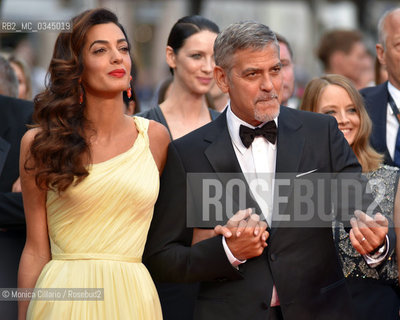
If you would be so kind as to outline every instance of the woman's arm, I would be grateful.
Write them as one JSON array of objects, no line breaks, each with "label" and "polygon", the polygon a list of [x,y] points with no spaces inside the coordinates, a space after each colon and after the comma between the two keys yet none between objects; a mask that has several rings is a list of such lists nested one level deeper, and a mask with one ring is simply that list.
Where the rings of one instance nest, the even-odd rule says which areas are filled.
[{"label": "woman's arm", "polygon": [[[18,288],[34,288],[40,273],[44,266],[51,259],[47,226],[46,211],[46,191],[39,189],[35,182],[35,170],[25,170],[25,163],[28,156],[29,158],[29,149],[37,130],[35,129],[27,132],[22,139],[21,143],[20,164],[20,174],[23,199],[26,221],[26,226],[27,234],[25,246],[21,256],[18,274]],[[18,319],[21,320],[25,319],[29,301],[18,301]]]},{"label": "woman's arm", "polygon": [[170,142],[170,137],[166,128],[161,124],[155,121],[151,120],[150,121],[148,132],[150,149],[152,153],[154,159],[157,165],[160,174],[160,176],[162,172],[166,162],[168,146]]}]

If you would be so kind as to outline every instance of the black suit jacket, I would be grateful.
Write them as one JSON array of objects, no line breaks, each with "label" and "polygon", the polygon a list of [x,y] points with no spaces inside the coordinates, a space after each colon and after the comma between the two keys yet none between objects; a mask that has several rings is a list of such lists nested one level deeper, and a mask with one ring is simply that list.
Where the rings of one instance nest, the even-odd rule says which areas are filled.
[{"label": "black suit jacket", "polygon": [[[195,319],[267,319],[273,284],[276,284],[284,319],[353,319],[349,295],[338,260],[332,237],[330,222],[325,227],[313,228],[284,227],[272,228],[267,247],[261,256],[249,260],[237,269],[231,266],[225,254],[220,236],[202,241],[191,247],[192,229],[187,227],[187,209],[193,205],[186,195],[186,173],[240,173],[240,169],[227,128],[226,112],[213,122],[171,143],[169,148],[168,159],[161,180],[160,191],[144,254],[144,262],[157,281],[201,281],[200,290],[196,303]],[[276,172],[307,172],[316,168],[321,172],[362,172],[358,162],[332,117],[282,107],[278,122],[278,132]],[[245,205],[257,208],[251,201]],[[293,207],[287,206],[289,216]]]},{"label": "black suit jacket", "polygon": [[22,198],[20,193],[12,193],[11,190],[13,184],[19,176],[19,165],[20,141],[27,129],[26,125],[32,122],[33,103],[30,101],[22,100],[0,95],[0,187],[0,228],[7,228],[20,227],[25,225],[25,221],[22,203]]},{"label": "black suit jacket", "polygon": [[[21,193],[15,193],[11,192],[12,186],[19,176],[19,165],[20,143],[22,137],[27,129],[26,125],[32,122],[33,103],[30,101],[22,100],[0,95],[0,250],[1,254],[0,263],[0,287],[6,288],[8,287],[15,288],[17,285],[17,275],[20,256],[25,242],[25,218]],[[17,315],[17,303],[5,301],[0,303],[1,319],[16,319]]]},{"label": "black suit jacket", "polygon": [[370,140],[372,147],[378,152],[384,154],[384,162],[389,165],[394,166],[393,158],[392,159],[387,148],[386,134],[387,114],[389,92],[388,91],[388,82],[386,82],[374,87],[368,87],[360,90],[361,95],[363,96],[366,108],[373,125]]}]

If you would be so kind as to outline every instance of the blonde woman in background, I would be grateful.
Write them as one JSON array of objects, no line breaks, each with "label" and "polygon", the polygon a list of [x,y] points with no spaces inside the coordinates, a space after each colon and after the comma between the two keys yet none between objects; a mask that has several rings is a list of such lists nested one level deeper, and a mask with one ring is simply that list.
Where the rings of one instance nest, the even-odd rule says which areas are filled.
[{"label": "blonde woman in background", "polygon": [[[300,109],[302,110],[327,114],[335,117],[339,127],[347,141],[352,148],[365,174],[371,183],[374,197],[378,201],[384,215],[398,224],[400,212],[400,201],[398,184],[399,174],[399,168],[383,165],[383,156],[379,154],[371,147],[369,140],[372,128],[372,124],[365,109],[363,101],[361,96],[350,80],[343,76],[331,74],[310,81],[306,87]],[[374,268],[369,267],[362,256],[352,247],[348,234],[340,223],[334,230],[334,237],[342,265],[344,274],[353,298],[355,309],[357,313],[357,319],[399,319],[399,300],[398,295],[399,290],[397,258],[395,252],[389,252],[389,258],[378,267]],[[396,247],[400,248],[398,239]],[[399,254],[398,248],[396,253]]]}]

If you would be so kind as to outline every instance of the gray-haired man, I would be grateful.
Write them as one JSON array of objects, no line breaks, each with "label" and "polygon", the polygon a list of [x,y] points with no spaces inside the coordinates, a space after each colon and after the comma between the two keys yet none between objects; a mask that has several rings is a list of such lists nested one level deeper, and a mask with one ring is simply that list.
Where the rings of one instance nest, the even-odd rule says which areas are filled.
[{"label": "gray-haired man", "polygon": [[[336,254],[329,222],[323,227],[297,227],[295,221],[275,226],[269,209],[257,195],[253,200],[249,195],[257,193],[252,184],[247,187],[245,204],[222,197],[220,208],[225,217],[222,221],[213,221],[208,227],[200,224],[205,212],[198,209],[198,202],[205,204],[197,190],[193,191],[189,173],[204,174],[207,182],[206,176],[214,174],[225,182],[222,194],[229,194],[227,185],[238,180],[225,178],[239,176],[244,173],[305,173],[317,170],[321,172],[360,172],[361,168],[332,117],[298,111],[280,106],[282,78],[278,43],[274,34],[267,26],[254,22],[244,22],[231,25],[218,35],[214,47],[216,64],[214,75],[218,86],[231,97],[227,110],[213,122],[170,144],[168,158],[161,181],[160,192],[144,255],[144,261],[155,279],[159,281],[201,281],[195,309],[194,319],[342,319],[353,319],[351,301]],[[383,243],[387,232],[387,220],[381,227],[365,236],[355,224],[352,230],[353,244],[365,253],[375,249],[371,242]],[[255,208],[255,213],[236,223],[231,217],[238,209]],[[227,224],[232,236],[213,236],[213,228],[218,224]],[[259,220],[262,215],[271,227],[265,232],[256,232]],[[379,218],[369,220],[363,214],[361,218],[367,224],[379,226]],[[289,204],[281,214],[293,215]],[[238,226],[242,232],[237,234]]]}]

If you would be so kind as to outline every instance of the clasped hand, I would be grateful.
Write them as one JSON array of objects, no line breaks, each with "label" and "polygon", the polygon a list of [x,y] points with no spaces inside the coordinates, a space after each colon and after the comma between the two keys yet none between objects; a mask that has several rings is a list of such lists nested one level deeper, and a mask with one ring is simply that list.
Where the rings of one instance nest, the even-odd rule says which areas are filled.
[{"label": "clasped hand", "polygon": [[260,221],[260,216],[256,214],[252,214],[252,209],[239,210],[224,226],[218,225],[214,228],[214,233],[223,235],[230,250],[236,259],[241,260],[249,259],[261,255],[264,249],[267,245],[267,240],[269,236],[269,232],[265,230],[269,227],[265,221]]},{"label": "clasped hand", "polygon": [[[239,210],[224,226],[219,225],[214,228],[214,233],[223,235],[226,239],[227,244],[233,255],[240,260],[246,260],[261,255],[267,244],[266,242],[269,236],[269,232],[265,230],[269,227],[265,221],[260,221],[259,215],[251,213],[251,209]],[[355,210],[355,217],[350,220],[352,227],[350,231],[350,239],[354,248],[362,255],[374,253],[378,248],[385,244],[386,238],[388,231],[388,221],[381,213],[377,213],[373,218],[359,210]]]},{"label": "clasped hand", "polygon": [[[218,235],[223,235],[230,250],[235,257],[240,260],[246,260],[261,255],[264,249],[267,245],[267,240],[270,233],[266,230],[268,226],[265,221],[260,221],[259,215],[251,213],[252,209],[245,209],[237,212],[224,226],[218,225],[212,230],[203,230],[195,229],[192,245],[207,238]],[[374,253],[377,249],[385,243],[386,236],[388,232],[388,221],[382,214],[377,213],[373,218],[356,209],[355,214],[356,218],[351,219],[352,228],[349,235],[353,247],[362,255]]]},{"label": "clasped hand", "polygon": [[354,248],[362,255],[373,253],[374,251],[385,243],[386,236],[388,232],[388,221],[381,213],[377,213],[374,217],[371,217],[359,210],[356,210],[355,213],[356,218],[353,217],[350,221],[352,228],[349,235],[351,242]]}]

